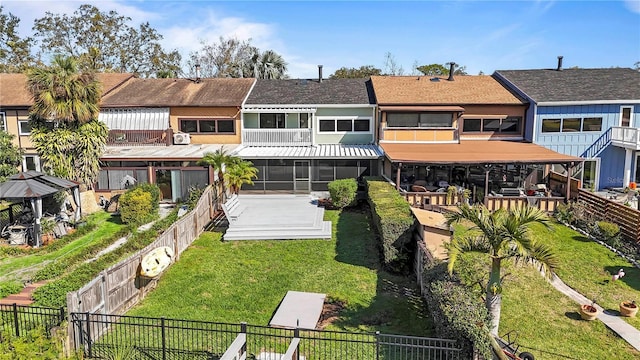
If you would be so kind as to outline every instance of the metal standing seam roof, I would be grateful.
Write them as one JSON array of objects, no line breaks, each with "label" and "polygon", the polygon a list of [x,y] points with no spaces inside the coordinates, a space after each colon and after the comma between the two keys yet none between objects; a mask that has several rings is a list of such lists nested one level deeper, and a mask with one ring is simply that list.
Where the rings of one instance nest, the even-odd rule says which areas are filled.
[{"label": "metal standing seam roof", "polygon": [[387,158],[394,162],[441,164],[495,164],[502,163],[506,164],[521,163],[541,164],[579,162],[585,161],[582,158],[561,154],[538,145],[526,142],[512,141],[475,141],[462,141],[458,144],[432,144],[400,143],[382,143],[381,146]]},{"label": "metal standing seam roof", "polygon": [[150,160],[159,160],[170,161],[174,160],[178,161],[195,160],[201,159],[205,153],[214,152],[222,147],[229,152],[232,152],[239,144],[191,144],[189,145],[155,146],[127,147],[121,147],[109,146],[101,157],[101,161]]},{"label": "metal standing seam roof", "polygon": [[383,153],[377,145],[356,145],[334,144],[312,146],[304,147],[289,146],[291,147],[244,147],[239,149],[233,154],[242,158],[253,159],[297,158],[312,159],[376,159],[382,157]]},{"label": "metal standing seam roof", "polygon": [[101,108],[98,119],[104,122],[110,130],[167,130],[170,126],[170,111],[168,107],[160,108]]}]

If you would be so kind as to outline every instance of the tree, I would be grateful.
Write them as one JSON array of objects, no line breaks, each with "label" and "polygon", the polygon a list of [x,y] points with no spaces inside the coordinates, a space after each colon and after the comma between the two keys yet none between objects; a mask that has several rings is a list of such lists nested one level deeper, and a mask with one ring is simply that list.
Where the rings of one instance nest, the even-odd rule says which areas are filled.
[{"label": "tree", "polygon": [[54,14],[48,11],[43,18],[35,20],[34,25],[35,37],[41,41],[42,52],[60,54],[76,58],[80,68],[86,71],[109,72],[126,72],[147,77],[155,75],[161,71],[177,72],[180,68],[181,55],[176,51],[166,52],[160,45],[161,35],[147,23],[141,24],[138,28],[127,25],[132,19],[120,15],[115,11],[101,12],[96,6],[86,4],[80,6],[72,15],[62,14]]},{"label": "tree", "polygon": [[99,159],[106,146],[108,131],[106,124],[98,120],[101,87],[93,73],[80,73],[75,59],[70,57],[55,56],[51,66],[44,68],[35,68],[27,71],[27,85],[34,98],[34,103],[30,110],[30,122],[32,126],[31,139],[42,161],[43,168],[57,176],[81,182],[91,187],[97,178],[100,168]]},{"label": "tree", "polygon": [[242,185],[245,184],[254,185],[253,179],[258,177],[257,176],[258,169],[254,167],[252,162],[243,160],[239,160],[241,161],[232,162],[228,168],[224,176],[230,188],[232,193],[237,194],[241,188]]},{"label": "tree", "polygon": [[547,246],[539,243],[529,237],[530,227],[533,223],[541,223],[548,227],[548,218],[541,210],[527,206],[510,211],[501,209],[492,213],[482,205],[461,205],[458,212],[446,213],[447,223],[450,225],[464,221],[470,221],[473,225],[463,237],[454,237],[448,247],[448,269],[452,273],[459,255],[472,252],[487,254],[491,260],[491,267],[487,284],[485,302],[492,319],[490,330],[493,335],[498,335],[498,329],[500,320],[502,287],[501,262],[505,259],[510,259],[535,265],[548,277],[552,276],[553,270],[557,265],[557,260],[551,249]]},{"label": "tree", "polygon": [[376,68],[372,65],[365,65],[358,68],[349,68],[343,67],[335,71],[330,77],[331,79],[348,78],[367,78],[371,76],[381,75],[382,71],[381,69]]},{"label": "tree", "polygon": [[17,30],[20,19],[10,13],[3,13],[3,6],[0,6],[0,72],[5,73],[19,73],[25,71],[27,68],[36,64],[36,60],[30,51],[34,41],[31,37],[22,38],[17,34]]},{"label": "tree", "polygon": [[262,52],[258,48],[251,45],[251,40],[239,40],[235,38],[228,38],[220,37],[217,43],[210,44],[205,42],[201,42],[202,48],[198,51],[190,53],[190,59],[187,63],[189,70],[187,73],[194,75],[193,70],[196,65],[200,65],[200,77],[230,77],[234,78],[253,77],[267,79],[275,79],[286,78],[286,68],[287,64],[282,57],[273,50],[269,50]]},{"label": "tree", "polygon": [[5,181],[7,177],[17,173],[22,160],[23,151],[13,143],[14,135],[10,134],[6,131],[0,129],[0,183]]},{"label": "tree", "polygon": [[[450,71],[449,67],[444,65],[450,65],[448,64],[443,65],[439,64],[431,64],[427,65],[418,66],[416,69],[426,76],[448,76]],[[457,67],[454,71],[454,75],[468,75],[466,71],[466,66]]]},{"label": "tree", "polygon": [[389,51],[385,55],[385,75],[396,76],[400,76],[404,75],[404,70],[402,66],[398,64],[393,56]]}]

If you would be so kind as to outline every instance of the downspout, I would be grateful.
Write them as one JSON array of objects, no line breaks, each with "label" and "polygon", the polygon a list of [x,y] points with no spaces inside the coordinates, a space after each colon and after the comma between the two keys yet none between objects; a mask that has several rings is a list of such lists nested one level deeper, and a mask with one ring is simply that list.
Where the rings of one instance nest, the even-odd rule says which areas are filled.
[{"label": "downspout", "polygon": [[396,177],[396,190],[400,191],[400,185],[401,169],[403,164],[400,162],[398,165]]},{"label": "downspout", "polygon": [[573,167],[573,162],[567,164],[567,175],[566,194],[566,201],[568,202],[570,198],[571,190],[571,170]]}]

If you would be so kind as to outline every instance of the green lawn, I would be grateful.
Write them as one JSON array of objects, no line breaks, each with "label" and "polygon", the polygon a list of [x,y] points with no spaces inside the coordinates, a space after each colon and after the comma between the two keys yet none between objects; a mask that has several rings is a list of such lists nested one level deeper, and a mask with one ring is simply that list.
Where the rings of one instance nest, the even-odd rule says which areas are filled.
[{"label": "green lawn", "polygon": [[[529,351],[538,358],[547,359],[627,359],[640,357],[640,353],[610,330],[600,321],[581,321],[578,311],[578,304],[553,288],[534,268],[514,265],[511,261],[504,261],[502,274],[508,274],[503,284],[503,298],[501,320],[499,333],[502,335],[510,331],[517,331],[521,351]],[[614,256],[610,251],[596,243],[580,237],[579,234],[559,224],[553,224],[551,231],[535,224],[533,228],[532,236],[540,240],[551,244],[559,258],[561,266],[557,273],[566,283],[580,291],[572,282],[573,278],[590,275],[595,279],[605,280],[595,268],[606,266],[623,266],[624,261]],[[463,273],[465,278],[486,281],[490,265],[488,257],[475,254],[464,256],[460,266],[467,269]],[[616,293],[618,287],[624,292],[639,293],[624,282],[604,285],[586,281],[587,287],[597,289],[603,288]],[[464,226],[456,225],[456,236],[460,236],[464,231]],[[630,271],[626,276],[639,276]]]},{"label": "green lawn", "polygon": [[86,234],[58,249],[50,252],[44,249],[30,254],[17,256],[6,256],[0,260],[0,280],[5,281],[24,281],[30,279],[33,274],[39,269],[45,265],[62,257],[69,256],[81,251],[86,246],[112,235],[124,226],[118,221],[114,221],[109,213],[104,212],[100,212],[90,216],[87,221],[97,225],[96,229]]},{"label": "green lawn", "polygon": [[424,336],[433,335],[433,329],[412,277],[407,278],[392,275],[380,269],[376,244],[365,213],[326,211],[325,217],[333,223],[334,235],[332,240],[255,241],[237,242],[220,242],[220,233],[204,233],[163,276],[155,290],[140,304],[130,311],[128,315],[178,318],[237,323],[243,321],[258,325],[266,325],[285,294],[289,290],[326,293],[329,298],[345,302],[345,307],[338,319],[328,328],[336,330],[360,330]]},{"label": "green lawn", "polygon": [[[640,269],[636,268],[630,263],[601,245],[583,236],[579,233],[561,224],[554,224],[552,231],[545,230],[543,226],[536,224],[533,228],[534,237],[539,241],[551,245],[560,259],[560,266],[556,271],[557,275],[568,285],[590,299],[595,299],[603,308],[618,311],[620,302],[634,300],[640,303]],[[640,330],[640,317],[631,318],[622,317],[636,328]],[[616,273],[623,268],[626,274],[621,280],[611,281],[611,276]]]}]

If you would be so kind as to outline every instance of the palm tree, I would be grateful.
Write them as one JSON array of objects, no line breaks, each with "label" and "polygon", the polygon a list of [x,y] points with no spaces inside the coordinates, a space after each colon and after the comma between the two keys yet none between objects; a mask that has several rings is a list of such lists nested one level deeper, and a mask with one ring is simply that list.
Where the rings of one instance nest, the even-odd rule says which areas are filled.
[{"label": "palm tree", "polygon": [[548,218],[545,213],[538,209],[527,206],[509,211],[501,209],[492,213],[482,205],[461,205],[458,212],[453,212],[445,215],[449,225],[463,221],[468,221],[474,224],[464,236],[453,238],[448,248],[449,261],[448,266],[449,272],[453,271],[456,261],[460,255],[471,252],[488,254],[491,260],[491,265],[488,282],[486,288],[486,306],[492,317],[490,332],[497,337],[500,319],[502,286],[501,263],[503,259],[512,259],[518,262],[524,262],[538,267],[547,277],[551,277],[554,269],[557,265],[557,260],[551,249],[547,246],[539,243],[529,237],[530,227],[533,223],[540,223],[548,227]]},{"label": "palm tree", "polygon": [[231,189],[232,193],[237,194],[243,184],[254,185],[253,179],[258,177],[257,176],[258,169],[254,167],[252,162],[248,161],[241,160],[241,161],[232,163],[227,169],[226,173],[224,174],[225,178]]},{"label": "palm tree", "polygon": [[28,81],[27,85],[34,98],[34,103],[30,111],[30,117],[36,121],[51,121],[55,123],[63,123],[80,125],[96,119],[99,113],[99,104],[102,92],[100,84],[93,73],[82,73],[78,71],[77,63],[74,58],[58,55],[52,60],[52,65],[46,68],[33,68],[27,72]]},{"label": "palm tree", "polygon": [[79,72],[76,61],[70,57],[55,56],[50,67],[30,69],[27,73],[27,85],[35,100],[29,114],[32,126],[31,139],[42,161],[44,169],[51,171],[54,175],[81,182],[91,187],[98,177],[100,167],[99,159],[106,146],[108,131],[106,124],[98,120],[101,85],[93,73]]},{"label": "palm tree", "polygon": [[204,154],[203,158],[196,163],[199,165],[205,165],[210,166],[217,175],[218,179],[214,180],[221,186],[221,193],[224,194],[226,193],[225,186],[225,179],[224,175],[230,165],[241,161],[241,159],[235,156],[229,154],[223,146],[214,152],[209,152]]},{"label": "palm tree", "polygon": [[254,77],[262,79],[281,79],[286,78],[287,64],[282,57],[282,56],[271,50],[270,49],[262,53],[257,53],[252,57],[250,66],[252,67]]}]

